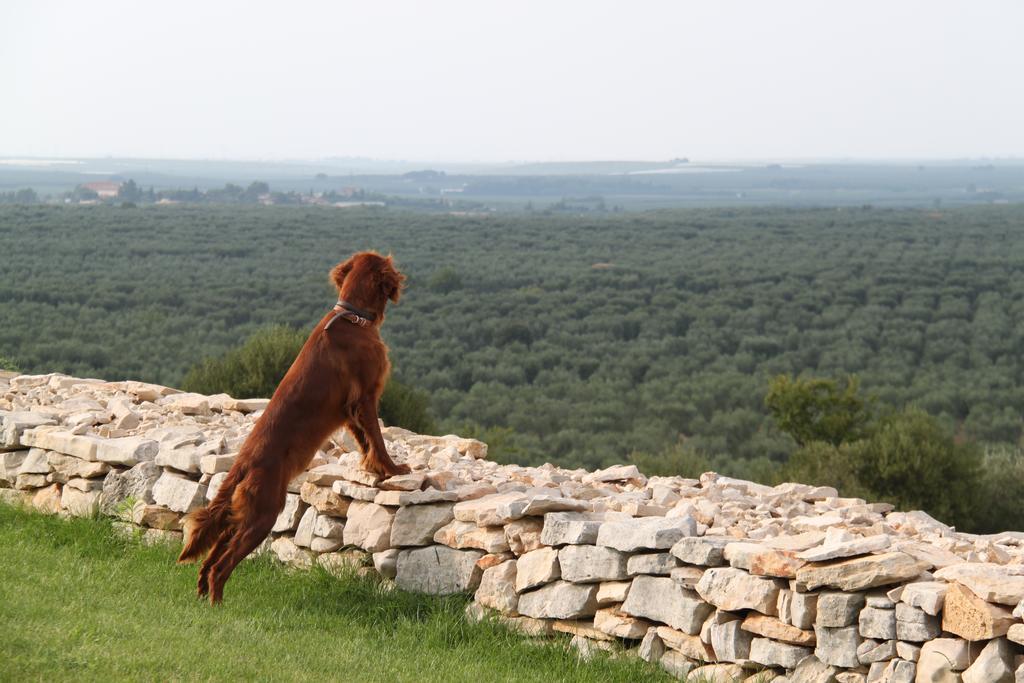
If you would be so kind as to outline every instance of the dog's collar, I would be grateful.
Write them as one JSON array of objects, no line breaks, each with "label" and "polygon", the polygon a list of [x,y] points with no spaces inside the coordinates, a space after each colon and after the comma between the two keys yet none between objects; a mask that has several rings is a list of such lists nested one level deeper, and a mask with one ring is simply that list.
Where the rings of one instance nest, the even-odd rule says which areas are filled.
[{"label": "dog's collar", "polygon": [[357,307],[339,298],[335,305],[335,309],[341,308],[371,322],[375,321],[377,317],[376,314]]},{"label": "dog's collar", "polygon": [[325,330],[330,328],[334,321],[340,317],[345,319],[352,323],[364,328],[375,322],[377,315],[354,306],[346,301],[339,299],[333,307],[335,313],[325,326]]}]

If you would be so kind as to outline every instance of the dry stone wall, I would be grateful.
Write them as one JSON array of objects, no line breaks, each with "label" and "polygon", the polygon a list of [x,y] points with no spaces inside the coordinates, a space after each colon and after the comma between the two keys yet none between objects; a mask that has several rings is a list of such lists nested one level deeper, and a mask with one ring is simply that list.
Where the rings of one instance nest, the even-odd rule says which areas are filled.
[{"label": "dry stone wall", "polygon": [[[890,505],[840,497],[834,489],[791,483],[770,487],[707,473],[696,479],[646,476],[627,464],[597,471],[503,465],[486,460],[486,444],[470,439],[418,435],[398,428],[383,429],[391,456],[412,466],[412,473],[383,480],[358,468],[359,455],[349,434],[336,433],[289,488],[286,505],[262,549],[289,565],[375,572],[404,590],[443,594],[470,592],[476,597],[467,610],[475,619],[489,614],[533,637],[566,632],[583,652],[610,648],[656,662],[680,678],[790,682],[1024,681],[1024,535],[1010,532],[982,537],[958,532],[921,512],[896,512]],[[54,374],[0,379],[0,499],[64,515],[110,514],[125,531],[139,531],[145,541],[180,541],[182,516],[211,500],[266,401],[192,394],[142,382],[105,382]]]}]

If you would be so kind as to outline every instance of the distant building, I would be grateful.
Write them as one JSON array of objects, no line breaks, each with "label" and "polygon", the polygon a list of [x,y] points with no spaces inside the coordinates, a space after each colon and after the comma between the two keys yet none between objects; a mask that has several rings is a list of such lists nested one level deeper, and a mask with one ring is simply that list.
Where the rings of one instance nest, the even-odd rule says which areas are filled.
[{"label": "distant building", "polygon": [[104,199],[117,197],[122,183],[114,181],[96,181],[80,185],[82,188],[96,192],[99,198]]}]

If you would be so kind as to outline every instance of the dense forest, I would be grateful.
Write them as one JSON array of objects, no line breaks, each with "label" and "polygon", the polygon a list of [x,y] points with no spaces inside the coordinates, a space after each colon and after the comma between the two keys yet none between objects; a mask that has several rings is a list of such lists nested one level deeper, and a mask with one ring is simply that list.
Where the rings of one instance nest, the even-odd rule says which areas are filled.
[{"label": "dense forest", "polygon": [[390,309],[384,328],[398,379],[426,394],[439,429],[481,435],[501,458],[594,467],[621,460],[635,452],[660,453],[683,445],[721,464],[781,462],[795,447],[792,437],[776,429],[763,400],[772,377],[783,374],[841,377],[853,372],[878,406],[914,405],[946,424],[961,440],[1020,446],[1024,392],[1024,207],[1014,205],[943,210],[897,209],[692,209],[626,214],[473,216],[309,207],[67,207],[0,206],[0,356],[24,372],[52,371],[179,384],[191,366],[239,345],[257,330],[276,323],[307,330],[334,302],[327,270],[357,249],[392,251],[410,280],[402,302]]}]

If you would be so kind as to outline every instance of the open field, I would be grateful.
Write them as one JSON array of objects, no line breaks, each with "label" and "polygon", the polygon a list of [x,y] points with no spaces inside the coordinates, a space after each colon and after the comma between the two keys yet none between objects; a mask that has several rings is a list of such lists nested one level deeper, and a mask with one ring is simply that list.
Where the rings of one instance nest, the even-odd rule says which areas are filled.
[{"label": "open field", "polygon": [[463,618],[464,597],[439,598],[383,591],[376,581],[351,577],[335,578],[322,571],[290,572],[264,558],[245,562],[232,577],[223,607],[214,609],[193,595],[195,568],[175,566],[173,548],[143,546],[116,537],[108,521],[81,519],[64,520],[0,504],[0,633],[0,680],[249,680],[482,681],[486,680],[599,681],[669,680],[660,670],[637,659],[580,662],[565,637],[543,646],[491,623],[469,624]]}]

